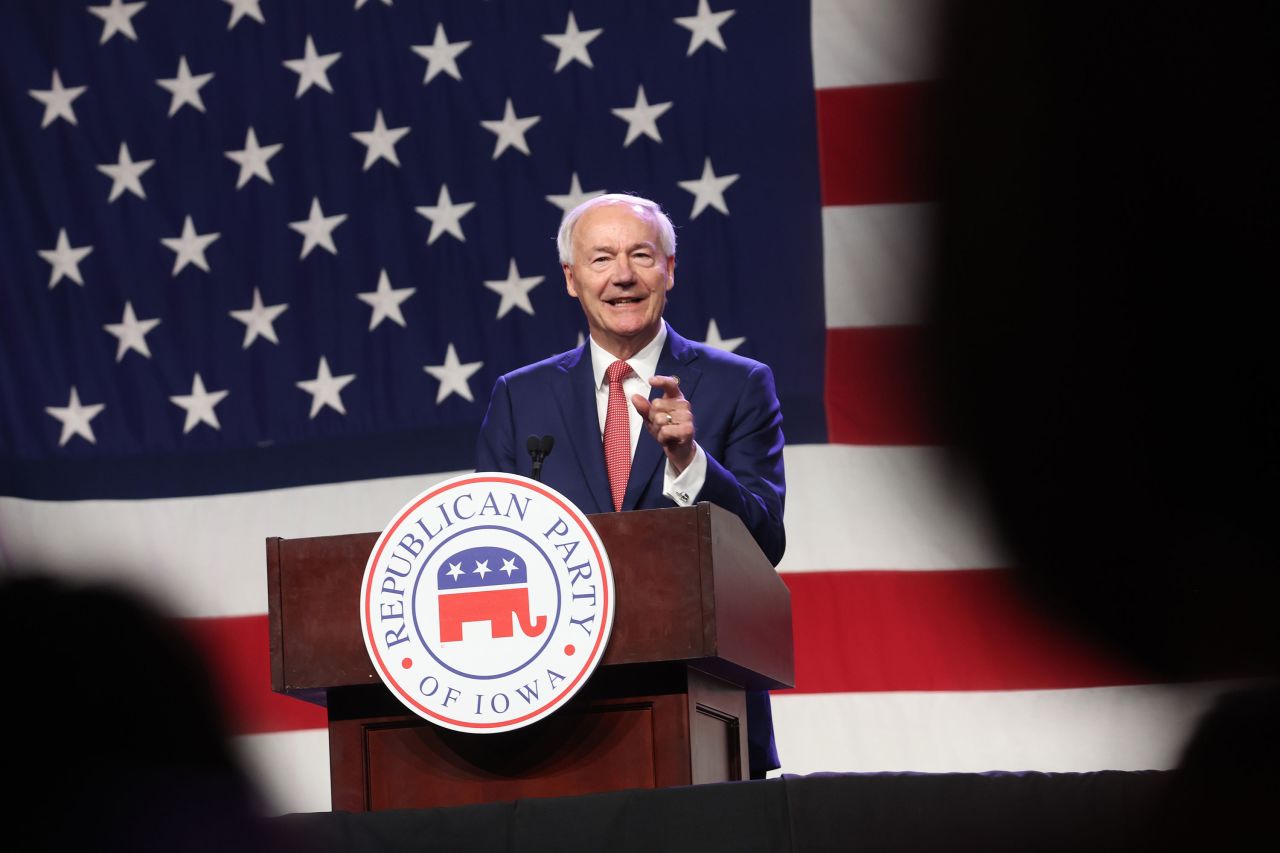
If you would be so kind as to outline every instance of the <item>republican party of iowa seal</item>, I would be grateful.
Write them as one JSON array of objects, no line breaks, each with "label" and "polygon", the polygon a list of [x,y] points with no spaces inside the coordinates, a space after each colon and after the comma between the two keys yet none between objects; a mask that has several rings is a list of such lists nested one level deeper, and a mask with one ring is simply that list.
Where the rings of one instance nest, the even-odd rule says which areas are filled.
[{"label": "republican party of iowa seal", "polygon": [[605,550],[585,515],[559,493],[536,481],[510,474],[476,473],[447,480],[418,495],[398,512],[377,541],[367,564],[360,595],[361,627],[370,658],[383,682],[404,705],[431,722],[459,731],[500,732],[528,725],[555,711],[580,689],[599,663],[608,640],[616,607],[612,574]]}]

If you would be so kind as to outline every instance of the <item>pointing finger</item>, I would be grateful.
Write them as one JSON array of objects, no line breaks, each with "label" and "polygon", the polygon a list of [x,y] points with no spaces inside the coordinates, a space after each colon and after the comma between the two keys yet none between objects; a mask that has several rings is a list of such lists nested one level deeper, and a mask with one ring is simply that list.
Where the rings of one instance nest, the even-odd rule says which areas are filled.
[{"label": "pointing finger", "polygon": [[675,376],[667,376],[655,375],[649,380],[652,387],[662,389],[664,398],[673,399],[682,399],[682,395],[679,389],[679,378]]}]

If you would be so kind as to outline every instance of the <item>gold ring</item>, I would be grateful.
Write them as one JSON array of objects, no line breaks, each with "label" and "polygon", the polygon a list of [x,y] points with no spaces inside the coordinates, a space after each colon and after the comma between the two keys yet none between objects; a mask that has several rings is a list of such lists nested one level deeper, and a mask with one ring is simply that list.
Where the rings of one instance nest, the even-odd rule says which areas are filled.
[{"label": "gold ring", "polygon": [[667,416],[667,425],[670,425],[674,423],[674,419],[672,413],[668,412],[666,416]]}]

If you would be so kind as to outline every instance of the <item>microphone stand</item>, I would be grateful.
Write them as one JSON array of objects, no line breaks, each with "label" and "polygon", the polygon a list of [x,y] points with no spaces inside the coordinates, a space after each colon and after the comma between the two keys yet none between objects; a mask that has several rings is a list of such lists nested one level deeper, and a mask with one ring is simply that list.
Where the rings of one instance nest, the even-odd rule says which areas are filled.
[{"label": "microphone stand", "polygon": [[544,461],[550,453],[554,445],[554,437],[550,435],[545,435],[540,438],[534,435],[529,435],[526,442],[526,448],[532,460],[531,478],[541,483],[541,474]]}]

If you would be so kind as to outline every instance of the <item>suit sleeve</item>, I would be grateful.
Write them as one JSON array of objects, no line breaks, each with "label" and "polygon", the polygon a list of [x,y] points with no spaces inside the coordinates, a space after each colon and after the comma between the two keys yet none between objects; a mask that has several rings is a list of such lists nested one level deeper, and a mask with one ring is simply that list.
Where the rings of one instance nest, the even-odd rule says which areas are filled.
[{"label": "suit sleeve", "polygon": [[476,449],[476,471],[495,471],[507,473],[517,473],[514,440],[514,426],[510,396],[505,377],[500,377],[495,384],[491,396],[489,406],[479,432]]},{"label": "suit sleeve", "polygon": [[777,565],[785,551],[785,533],[783,522],[785,483],[783,452],[782,415],[771,370],[759,363],[751,371],[738,401],[723,449],[717,455],[708,451],[706,480],[696,499],[709,501],[735,513],[743,522],[772,564]]}]

